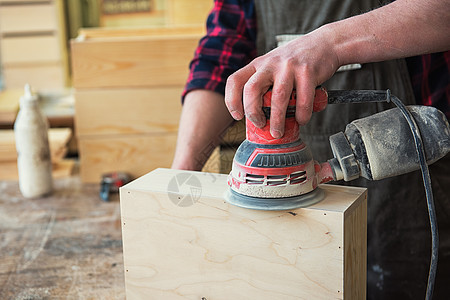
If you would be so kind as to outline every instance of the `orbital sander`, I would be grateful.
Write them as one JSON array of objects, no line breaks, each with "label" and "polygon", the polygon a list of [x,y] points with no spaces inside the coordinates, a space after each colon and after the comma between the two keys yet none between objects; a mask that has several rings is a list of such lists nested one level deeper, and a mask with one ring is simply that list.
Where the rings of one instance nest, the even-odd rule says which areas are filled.
[{"label": "orbital sander", "polygon": [[[417,135],[412,128],[417,128],[420,133],[426,158],[426,164],[430,164],[443,157],[450,151],[450,133],[449,124],[444,114],[436,108],[428,106],[412,106],[395,108],[364,118],[356,120],[347,125],[346,130],[330,136],[330,144],[334,157],[323,164],[315,161],[311,151],[300,137],[299,126],[295,118],[296,91],[294,90],[289,101],[286,114],[284,135],[278,139],[273,138],[270,133],[271,101],[272,92],[270,89],[263,97],[263,111],[267,121],[264,127],[258,129],[250,120],[246,119],[246,139],[238,148],[233,160],[232,170],[228,177],[229,188],[225,197],[227,202],[241,207],[262,210],[285,210],[309,206],[321,201],[324,197],[324,193],[318,186],[329,181],[340,180],[350,181],[362,176],[370,180],[377,180],[410,172],[419,169],[420,165],[417,156],[414,141]],[[319,87],[316,91],[316,99],[325,97],[329,104],[376,102],[393,102],[397,105],[402,105],[400,100],[388,91],[367,90],[353,91],[328,91]]]}]

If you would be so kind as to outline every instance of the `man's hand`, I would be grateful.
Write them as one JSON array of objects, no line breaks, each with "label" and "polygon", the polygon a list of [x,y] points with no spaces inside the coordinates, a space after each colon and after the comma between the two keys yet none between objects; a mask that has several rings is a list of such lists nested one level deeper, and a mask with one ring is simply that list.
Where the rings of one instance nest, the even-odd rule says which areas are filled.
[{"label": "man's hand", "polygon": [[303,36],[256,59],[229,77],[226,84],[225,99],[228,110],[236,120],[242,119],[244,115],[257,127],[262,128],[266,122],[262,109],[262,97],[272,85],[271,117],[271,135],[275,138],[283,137],[284,129],[285,115],[290,96],[295,87],[297,95],[296,112],[296,119],[300,125],[306,124],[309,120],[313,111],[323,110],[326,106],[326,97],[318,97],[314,103],[316,87],[331,77],[340,65],[337,56],[333,53],[331,44],[323,43],[324,37],[317,38],[318,34],[310,35]]}]

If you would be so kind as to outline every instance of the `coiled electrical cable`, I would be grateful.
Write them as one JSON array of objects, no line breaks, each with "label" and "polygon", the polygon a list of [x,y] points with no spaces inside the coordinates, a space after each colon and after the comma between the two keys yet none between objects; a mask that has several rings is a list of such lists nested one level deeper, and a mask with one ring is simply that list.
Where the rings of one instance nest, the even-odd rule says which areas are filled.
[{"label": "coiled electrical cable", "polygon": [[438,258],[439,239],[438,232],[438,228],[433,195],[430,176],[421,135],[413,116],[402,102],[396,97],[391,95],[389,90],[387,90],[387,102],[392,101],[400,110],[408,123],[412,133],[421,170],[425,191],[429,217],[431,230],[431,238],[432,242],[431,257],[427,286],[426,295],[425,299],[430,300],[432,299],[434,287],[437,268]]}]

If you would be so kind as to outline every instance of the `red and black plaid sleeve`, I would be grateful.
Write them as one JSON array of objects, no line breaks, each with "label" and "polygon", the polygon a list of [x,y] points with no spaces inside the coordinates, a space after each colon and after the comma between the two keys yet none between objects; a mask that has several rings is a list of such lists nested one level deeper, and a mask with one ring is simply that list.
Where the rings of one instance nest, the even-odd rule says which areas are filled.
[{"label": "red and black plaid sleeve", "polygon": [[450,51],[435,53],[412,57],[406,59],[417,104],[422,105],[428,105],[433,106],[444,112],[448,119],[450,119]]},{"label": "red and black plaid sleeve", "polygon": [[190,65],[190,73],[182,95],[183,100],[187,93],[195,89],[205,89],[215,91],[224,95],[225,89],[225,84],[228,76],[247,64],[256,56],[256,20],[253,1],[235,1],[215,0],[213,8],[207,20],[207,34],[200,41]]}]

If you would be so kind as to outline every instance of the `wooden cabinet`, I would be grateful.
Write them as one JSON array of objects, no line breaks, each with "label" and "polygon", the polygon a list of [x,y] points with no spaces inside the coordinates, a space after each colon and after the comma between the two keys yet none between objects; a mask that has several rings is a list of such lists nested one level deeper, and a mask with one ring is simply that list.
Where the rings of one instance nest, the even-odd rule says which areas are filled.
[{"label": "wooden cabinet", "polygon": [[170,167],[175,150],[181,106],[181,94],[188,75],[190,61],[197,45],[204,32],[203,27],[175,27],[171,28],[125,29],[100,29],[82,30],[78,39],[71,41],[73,80],[75,91],[75,126],[79,147],[81,181],[97,183],[101,180],[102,174],[115,171],[127,172],[134,177],[138,177],[157,167]]}]

